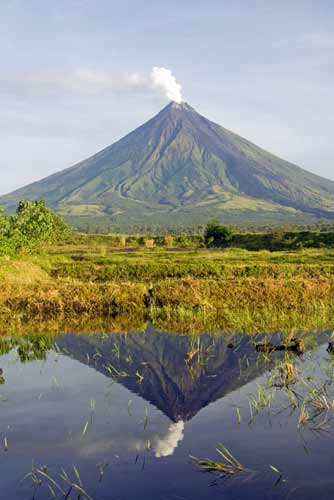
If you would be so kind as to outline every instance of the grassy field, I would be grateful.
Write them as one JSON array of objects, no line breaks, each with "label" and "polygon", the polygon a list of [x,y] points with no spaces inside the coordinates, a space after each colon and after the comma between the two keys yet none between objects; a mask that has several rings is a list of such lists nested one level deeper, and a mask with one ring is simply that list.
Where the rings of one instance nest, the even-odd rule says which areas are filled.
[{"label": "grassy field", "polygon": [[334,249],[306,249],[287,252],[251,251],[230,248],[225,250],[188,249],[156,247],[150,250],[136,247],[124,247],[122,239],[111,240],[101,236],[79,238],[64,245],[47,247],[39,255],[0,259],[0,317],[1,331],[15,330],[70,331],[143,329],[149,320],[158,328],[179,331],[227,330],[250,332],[284,330],[305,330],[334,327]]}]

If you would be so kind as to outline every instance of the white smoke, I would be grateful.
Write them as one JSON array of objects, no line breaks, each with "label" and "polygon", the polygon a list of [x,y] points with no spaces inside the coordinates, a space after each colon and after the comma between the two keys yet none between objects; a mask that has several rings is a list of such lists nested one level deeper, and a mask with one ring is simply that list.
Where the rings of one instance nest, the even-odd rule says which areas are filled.
[{"label": "white smoke", "polygon": [[182,102],[181,85],[177,81],[171,70],[167,69],[168,68],[153,66],[150,76],[153,88],[158,90],[165,96],[174,101],[180,104]]},{"label": "white smoke", "polygon": [[171,456],[174,452],[178,445],[180,441],[182,441],[184,437],[184,421],[180,421],[172,424],[169,427],[167,435],[162,438],[158,439],[155,445],[155,455],[157,458]]}]

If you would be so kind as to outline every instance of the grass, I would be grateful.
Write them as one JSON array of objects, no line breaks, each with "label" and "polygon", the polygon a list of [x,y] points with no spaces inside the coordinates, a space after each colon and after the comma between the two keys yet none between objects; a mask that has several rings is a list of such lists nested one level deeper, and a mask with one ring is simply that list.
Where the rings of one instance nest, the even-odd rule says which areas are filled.
[{"label": "grass", "polygon": [[288,387],[297,383],[299,374],[298,375],[298,370],[295,365],[286,354],[284,361],[278,362],[276,367],[277,369],[277,375],[273,381],[273,385],[279,388]]},{"label": "grass", "polygon": [[327,387],[328,386],[324,385],[318,389],[316,388],[310,391],[309,400],[309,404],[312,408],[315,414],[315,415],[319,415],[323,412],[334,411],[334,400],[330,399],[328,393]]},{"label": "grass", "polygon": [[308,425],[310,418],[310,416],[308,411],[306,408],[305,404],[302,404],[298,420],[298,427],[300,428],[304,428]]},{"label": "grass", "polygon": [[[20,330],[28,327],[30,322],[35,323],[34,329],[53,329],[59,325],[60,329],[79,331],[86,323],[91,323],[89,328],[98,330],[110,328],[114,330],[120,326],[123,331],[138,326],[141,330],[150,321],[158,328],[188,332],[208,330],[213,331],[223,330],[253,333],[267,330],[286,329],[308,330],[318,328],[326,329],[333,326],[333,314],[334,280],[246,280],[231,282],[227,284],[223,281],[186,279],[188,280],[162,280],[153,284],[153,289],[144,283],[122,282],[112,282],[101,285],[93,283],[84,283],[59,280],[47,283],[30,285],[19,285],[13,284],[0,288],[0,331]],[[151,297],[148,304],[149,290],[151,290]]]},{"label": "grass", "polygon": [[[268,413],[269,418],[287,411],[291,417],[295,412],[296,428],[300,431],[311,431],[319,434],[328,433],[330,429],[329,424],[334,421],[333,367],[334,358],[330,352],[326,362],[320,365],[309,366],[312,374],[315,370],[315,375],[303,373],[303,364],[308,362],[307,350],[319,347],[314,343],[315,337],[311,335],[303,335],[303,350],[301,354],[298,350],[285,350],[283,359],[277,352],[283,349],[262,351],[257,350],[258,343],[251,341],[258,354],[268,365],[268,379],[249,397],[250,424],[254,421],[256,416],[264,411]],[[295,332],[281,337],[284,343],[278,344],[279,347],[283,345],[290,346],[292,341],[299,342],[300,338],[296,339]],[[240,424],[240,413],[237,418]],[[257,358],[256,364],[261,359]],[[320,372],[316,371],[320,366]]]},{"label": "grass", "polygon": [[[50,475],[46,466],[40,467],[36,467],[33,465],[31,471],[24,478],[24,480],[30,479],[35,491],[43,486],[48,488],[49,496],[51,493],[51,498],[55,498],[60,496],[63,500],[69,499],[72,492],[76,497],[88,500],[93,500],[92,498],[85,490],[77,467],[73,464],[73,471],[74,479],[72,479],[68,473],[63,469],[56,479]],[[33,498],[35,498],[34,494]]]},{"label": "grass", "polygon": [[110,251],[101,256],[89,250],[85,255],[85,249],[81,248],[80,254],[75,254],[76,250],[72,247],[70,254],[53,254],[53,262],[50,271],[51,276],[55,278],[70,278],[101,283],[114,280],[143,281],[190,278],[197,279],[217,279],[232,280],[245,278],[268,279],[287,279],[295,277],[310,279],[318,279],[326,277],[334,277],[334,250],[313,250],[290,252],[278,252],[272,253],[267,251],[249,252],[245,250],[235,249],[216,251],[201,249],[190,251],[179,251],[156,249],[152,251],[139,250],[117,251]]},{"label": "grass", "polygon": [[274,393],[269,391],[265,388],[258,385],[257,392],[254,396],[252,396],[249,402],[250,408],[252,408],[252,415],[253,413],[253,408],[257,414],[261,409],[268,408],[270,408],[274,397]]},{"label": "grass", "polygon": [[334,327],[334,249],[316,249],[272,253],[267,251],[251,252],[239,249],[218,250],[194,249],[186,251],[175,249],[142,249],[107,246],[104,240],[98,238],[67,245],[48,247],[38,256],[22,256],[18,259],[0,258],[0,331],[32,329],[78,331],[89,322],[89,329],[115,328],[120,324],[124,330],[151,322],[158,328],[186,332],[227,330],[254,333],[265,330],[290,329],[304,330]]},{"label": "grass", "polygon": [[204,472],[218,472],[222,476],[232,476],[244,472],[245,470],[244,466],[238,461],[226,447],[221,444],[219,444],[216,449],[222,460],[223,461],[215,461],[208,459],[202,459],[195,457],[191,456],[192,461]]}]

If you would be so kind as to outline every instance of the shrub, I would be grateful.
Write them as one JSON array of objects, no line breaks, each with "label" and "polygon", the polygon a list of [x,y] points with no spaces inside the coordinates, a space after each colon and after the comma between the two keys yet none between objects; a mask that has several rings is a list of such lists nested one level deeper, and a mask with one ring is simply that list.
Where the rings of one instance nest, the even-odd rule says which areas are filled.
[{"label": "shrub", "polygon": [[148,239],[150,240],[146,240],[145,243],[146,249],[153,249],[154,247],[154,239]]},{"label": "shrub", "polygon": [[4,216],[2,209],[0,213],[0,254],[14,254],[23,251],[32,251],[42,244],[47,243],[58,242],[65,238],[70,232],[69,226],[65,223],[60,215],[54,213],[46,206],[44,201],[21,201],[17,209],[16,214],[8,217]]},{"label": "shrub", "polygon": [[222,225],[217,221],[213,220],[209,221],[205,229],[204,236],[205,245],[208,247],[225,247],[229,245],[232,240],[233,236],[233,232],[232,228]]},{"label": "shrub", "polygon": [[169,248],[173,247],[174,240],[173,236],[169,235],[166,235],[164,238],[164,246],[169,247]]}]

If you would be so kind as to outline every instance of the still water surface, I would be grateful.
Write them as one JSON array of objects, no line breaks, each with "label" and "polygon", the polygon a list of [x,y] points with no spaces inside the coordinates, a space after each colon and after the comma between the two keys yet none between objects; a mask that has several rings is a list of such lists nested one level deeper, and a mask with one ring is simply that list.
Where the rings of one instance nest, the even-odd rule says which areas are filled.
[{"label": "still water surface", "polygon": [[[77,470],[85,492],[94,500],[113,499],[122,500],[143,499],[148,500],[219,499],[329,499],[334,497],[334,443],[332,410],[322,411],[304,426],[297,426],[303,399],[307,393],[326,384],[328,400],[332,399],[331,386],[334,367],[333,356],[326,351],[329,332],[310,335],[305,341],[307,349],[303,355],[289,354],[289,360],[299,375],[287,388],[276,382],[280,372],[275,366],[288,356],[283,351],[269,355],[257,352],[255,345],[261,338],[204,334],[197,338],[155,331],[150,327],[146,332],[134,332],[126,334],[66,335],[51,339],[56,345],[39,344],[38,349],[28,342],[23,349],[13,340],[3,338],[0,365],[3,371],[0,389],[1,440],[0,459],[0,499],[34,499],[64,498],[49,478],[62,487],[68,498],[78,498],[78,489],[70,491],[61,477],[62,469],[78,484]],[[242,474],[227,478],[203,472],[191,461],[190,456],[220,460],[215,448],[222,442],[248,470]],[[33,467],[40,468],[48,475],[35,484],[29,475]],[[279,344],[278,334],[271,340]]]}]

